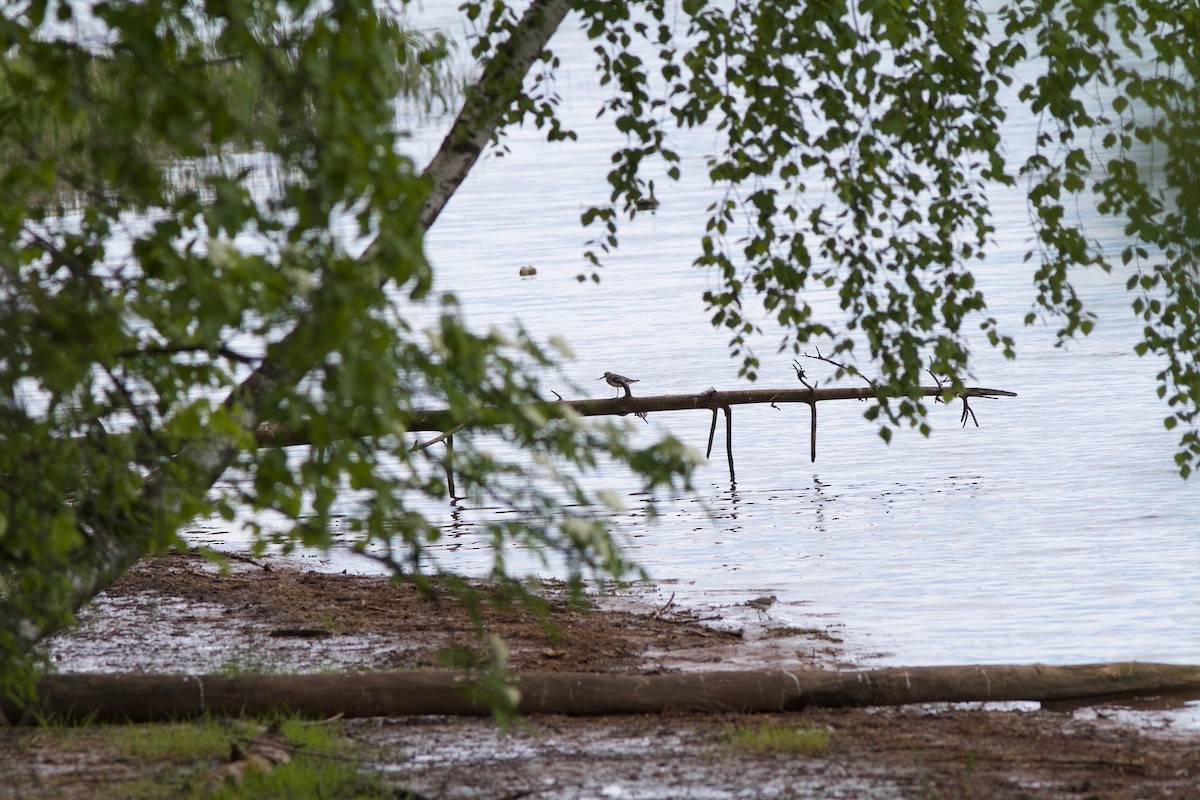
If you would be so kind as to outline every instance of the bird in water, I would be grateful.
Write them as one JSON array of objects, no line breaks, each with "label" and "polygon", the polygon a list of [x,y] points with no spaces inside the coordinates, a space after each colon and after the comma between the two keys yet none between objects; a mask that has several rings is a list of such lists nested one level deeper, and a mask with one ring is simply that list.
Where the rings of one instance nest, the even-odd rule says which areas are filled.
[{"label": "bird in water", "polygon": [[769,617],[768,609],[773,606],[776,601],[776,595],[758,597],[748,601],[746,601],[745,605],[754,609],[759,613],[760,617],[765,614]]},{"label": "bird in water", "polygon": [[615,388],[624,389],[625,392],[624,397],[631,397],[630,383],[638,382],[638,379],[633,379],[614,373],[606,371],[598,380],[604,379],[607,384]]}]

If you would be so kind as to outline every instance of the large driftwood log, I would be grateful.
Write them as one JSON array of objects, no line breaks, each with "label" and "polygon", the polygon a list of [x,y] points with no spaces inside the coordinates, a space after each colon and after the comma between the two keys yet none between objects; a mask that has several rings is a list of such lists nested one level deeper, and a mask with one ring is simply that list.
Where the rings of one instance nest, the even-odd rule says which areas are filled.
[{"label": "large driftwood log", "polygon": [[[1151,695],[1200,696],[1200,666],[1128,662],[1124,663],[1064,666],[983,665],[900,668],[837,672],[811,669],[633,675],[570,673],[529,673],[512,676],[521,693],[520,712],[588,715],[693,711],[742,712],[782,712],[817,707],[879,706],[937,702],[1005,701],[1080,701]],[[203,715],[257,715],[286,710],[310,718],[424,715],[484,715],[489,709],[469,692],[472,675],[441,670],[385,673],[298,675],[211,675],[75,674],[47,676],[41,682],[37,707],[0,706],[10,721],[42,714],[56,718],[143,721],[178,719]]]}]

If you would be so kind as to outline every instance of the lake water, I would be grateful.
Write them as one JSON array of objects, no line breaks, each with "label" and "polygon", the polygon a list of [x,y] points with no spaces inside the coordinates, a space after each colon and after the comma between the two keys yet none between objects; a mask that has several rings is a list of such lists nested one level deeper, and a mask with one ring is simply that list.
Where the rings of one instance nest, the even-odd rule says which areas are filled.
[{"label": "lake water", "polygon": [[[1015,363],[979,348],[972,385],[1015,390],[1017,398],[973,402],[981,427],[959,427],[959,406],[934,406],[930,439],[907,430],[885,445],[856,402],[822,403],[817,461],[810,464],[806,406],[736,408],[734,431],[737,485],[730,486],[720,429],[711,462],[698,470],[696,495],[664,502],[657,522],[648,522],[623,475],[605,472],[597,480],[625,494],[629,511],[611,518],[632,556],[660,582],[661,603],[673,592],[682,604],[734,604],[764,592],[779,596],[773,619],[799,625],[835,625],[868,665],[1022,662],[1071,663],[1130,659],[1200,664],[1200,485],[1178,478],[1172,459],[1177,438],[1161,426],[1168,408],[1155,397],[1157,363],[1132,353],[1140,331],[1120,274],[1077,273],[1077,286],[1101,319],[1092,337],[1055,349],[1052,326],[1022,326],[1033,299],[1032,268],[1022,260],[1031,234],[1023,196],[996,188],[993,195],[999,241],[977,274],[994,314],[1019,344]],[[609,152],[620,142],[595,115],[599,100],[584,38],[571,27],[555,40],[568,58],[557,80],[566,115],[580,142],[547,146],[536,131],[518,130],[508,138],[510,155],[482,160],[433,228],[427,242],[439,289],[457,292],[469,320],[480,329],[519,321],[536,334],[564,336],[576,352],[566,376],[592,397],[613,393],[598,377],[607,369],[637,378],[639,395],[747,387],[726,350],[724,334],[708,325],[700,295],[713,279],[693,266],[707,207],[720,193],[704,181],[703,159],[718,143],[712,131],[687,132],[676,144],[685,156],[683,183],[657,182],[661,208],[625,225],[620,250],[608,260],[600,285],[577,283],[575,276],[585,270],[580,212],[605,197]],[[472,527],[496,511],[468,508],[438,551],[445,564],[470,573],[490,566],[487,544]],[[707,412],[654,414],[636,435],[647,440],[666,429],[703,452],[708,432]],[[773,356],[778,341],[770,332],[755,347],[763,362],[757,387],[796,387],[789,355]],[[428,159],[448,123],[436,119],[414,132],[413,151]],[[243,544],[237,532],[196,532],[195,539],[225,546]],[[370,569],[363,560],[336,552],[325,559],[329,568]],[[1095,236],[1119,243],[1119,232],[1094,227]],[[824,383],[830,372],[814,362],[809,372]],[[525,263],[538,268],[535,279],[517,277]],[[539,570],[534,560],[516,560],[515,567]],[[1033,120],[1013,120],[1018,136]]]}]

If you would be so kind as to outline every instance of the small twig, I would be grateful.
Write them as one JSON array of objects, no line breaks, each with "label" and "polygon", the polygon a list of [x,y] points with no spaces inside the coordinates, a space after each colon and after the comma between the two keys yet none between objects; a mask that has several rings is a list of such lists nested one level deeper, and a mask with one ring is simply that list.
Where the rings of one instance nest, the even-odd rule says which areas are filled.
[{"label": "small twig", "polygon": [[871,389],[877,389],[876,382],[862,374],[858,369],[849,365],[834,360],[824,356],[820,352],[819,348],[816,348],[816,355],[812,355],[807,353],[801,353],[805,357],[824,362],[834,366],[845,373],[861,377],[868,385]]},{"label": "small twig", "polygon": [[960,396],[963,404],[963,408],[961,418],[962,427],[965,427],[968,417],[972,420],[977,428],[980,426],[973,410],[970,408],[967,395],[964,394]]},{"label": "small twig", "polygon": [[249,556],[235,553],[222,554],[228,559],[250,564],[266,572],[272,571],[271,565],[267,563],[262,563]]},{"label": "small twig", "polygon": [[[936,384],[939,391],[944,391],[945,389],[943,381],[932,369],[933,362],[931,357],[930,362],[930,368],[926,370]],[[944,402],[941,396],[937,396],[935,399],[935,403],[940,403]]]},{"label": "small twig", "polygon": [[[171,449],[163,439],[160,430],[155,426],[147,415],[145,408],[138,404],[123,379],[118,378],[114,372],[107,364],[103,364],[102,368],[128,406],[127,410],[137,421],[146,437],[152,441],[160,454],[170,453]],[[156,467],[151,473],[145,476],[144,480],[149,481],[158,468]],[[122,364],[121,368],[122,378],[127,377],[127,372]]]},{"label": "small twig", "polygon": [[666,604],[659,608],[652,614],[652,618],[657,619],[661,619],[663,614],[672,607],[675,595],[674,590]]},{"label": "small twig", "polygon": [[811,413],[810,436],[810,461],[815,464],[816,456],[817,417],[817,405],[815,400],[809,404]]},{"label": "small twig", "polygon": [[461,423],[425,442],[415,442],[409,450],[411,454],[428,448],[452,436],[466,427],[467,423]]},{"label": "small twig", "polygon": [[732,450],[732,411],[729,405],[723,406],[726,418],[726,439],[727,457],[730,474],[731,485],[736,483]]},{"label": "small twig", "polygon": [[[973,422],[978,429],[979,425],[978,420],[972,408],[970,408],[967,394],[960,394],[959,397],[962,400],[963,408],[960,419],[961,425],[965,428],[968,418]],[[939,377],[933,370],[933,360],[931,357],[930,362],[930,368],[926,370],[936,384],[939,391],[944,393],[946,389],[945,381],[950,379]],[[934,398],[934,403],[941,403],[945,402],[941,394]]]},{"label": "small twig", "polygon": [[60,249],[50,240],[33,231],[26,228],[25,232],[31,239],[45,250],[58,265],[65,266],[75,279],[84,279],[95,278],[90,272],[87,266],[72,255]]},{"label": "small twig", "polygon": [[453,504],[457,497],[455,485],[453,465],[454,460],[453,441],[453,436],[451,435],[446,437],[446,457],[444,462],[444,466],[447,482],[447,488],[450,499]]},{"label": "small twig", "polygon": [[165,355],[171,355],[187,353],[206,353],[223,357],[231,361],[252,366],[258,364],[262,359],[243,355],[222,344],[212,349],[207,345],[166,345],[122,351],[117,354],[118,358],[126,359],[144,356]]},{"label": "small twig", "polygon": [[796,373],[796,376],[803,386],[811,391],[815,391],[820,383],[818,381],[811,384],[806,380],[806,373],[801,364],[795,359],[793,359],[793,367]]},{"label": "small twig", "polygon": [[714,439],[718,415],[718,408],[714,407],[712,410],[712,420],[711,422],[706,453],[706,460],[710,458]]}]

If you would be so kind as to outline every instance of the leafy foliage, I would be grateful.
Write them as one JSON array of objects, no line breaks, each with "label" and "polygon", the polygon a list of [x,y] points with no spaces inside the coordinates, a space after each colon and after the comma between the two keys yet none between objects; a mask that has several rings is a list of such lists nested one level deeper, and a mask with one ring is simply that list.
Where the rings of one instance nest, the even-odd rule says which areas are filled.
[{"label": "leafy foliage", "polygon": [[[177,530],[196,515],[265,511],[292,522],[261,538],[314,546],[330,545],[337,497],[351,498],[363,512],[346,523],[359,547],[382,543],[387,564],[412,577],[432,568],[426,547],[442,530],[422,509],[449,496],[443,468],[451,460],[461,496],[492,499],[522,513],[492,526],[496,576],[504,577],[504,549],[514,541],[557,554],[577,578],[594,569],[620,575],[630,568],[592,510],[600,504],[578,477],[608,456],[627,462],[649,488],[680,483],[691,461],[677,441],[633,450],[620,426],[588,424],[541,398],[532,370],[553,366],[556,357],[521,332],[477,334],[465,329],[452,296],[432,296],[420,213],[430,182],[399,148],[395,100],[406,93],[428,98],[445,84],[445,41],[406,32],[368,0],[334,4],[154,2],[30,5],[0,19],[0,340],[0,657],[0,690],[21,689],[28,644],[69,620],[76,604],[119,574],[133,556],[177,543]],[[431,404],[474,426],[455,437],[455,449],[411,447],[410,418]],[[260,421],[304,431],[306,447],[258,446]],[[415,305],[435,323],[419,329],[406,316]],[[242,479],[211,486],[230,466]]]},{"label": "leafy foliage", "polygon": [[[994,239],[988,190],[1025,180],[1037,241],[1026,257],[1035,264],[1033,324],[1047,316],[1060,321],[1059,340],[1089,333],[1096,323],[1071,284],[1073,268],[1131,265],[1132,306],[1147,324],[1139,351],[1164,358],[1159,390],[1172,408],[1164,424],[1182,429],[1177,465],[1186,477],[1200,458],[1196,230],[1197,27],[1200,17],[1190,3],[1154,1],[1027,0],[989,8],[970,0],[826,2],[681,3],[677,12],[650,0],[639,17],[626,4],[584,3],[604,82],[615,89],[605,108],[628,142],[614,157],[610,203],[585,211],[583,223],[604,228],[590,255],[596,266],[617,241],[620,216],[636,216],[639,201],[655,190],[644,165],[658,159],[668,178],[679,178],[681,158],[671,146],[670,128],[714,125],[724,144],[708,165],[708,176],[727,191],[712,207],[695,265],[716,272],[720,286],[706,294],[713,324],[727,329],[743,375],[753,380],[759,363],[750,345],[764,313],[782,328],[781,350],[822,344],[852,372],[879,370],[880,402],[866,413],[889,424],[908,423],[928,432],[917,387],[925,370],[952,377],[946,387],[956,391],[970,368],[970,331],[1014,358],[1014,340],[1000,330],[974,280]],[[1072,207],[1095,199],[1098,211],[1125,219],[1128,243],[1115,253],[1090,238]],[[1010,164],[1006,151],[1025,152],[1028,143],[1005,146],[1004,121],[1022,113],[1038,119],[1037,138],[1026,160]],[[836,292],[838,313],[810,305],[810,297]],[[1016,87],[1019,65],[1036,65],[1037,80]],[[1115,88],[1111,109],[1097,107],[1098,85]],[[1168,157],[1144,164],[1157,145]]]}]

